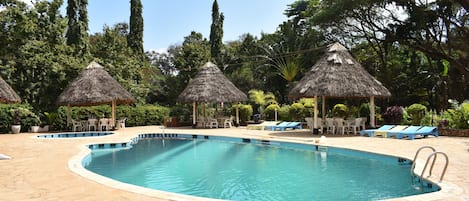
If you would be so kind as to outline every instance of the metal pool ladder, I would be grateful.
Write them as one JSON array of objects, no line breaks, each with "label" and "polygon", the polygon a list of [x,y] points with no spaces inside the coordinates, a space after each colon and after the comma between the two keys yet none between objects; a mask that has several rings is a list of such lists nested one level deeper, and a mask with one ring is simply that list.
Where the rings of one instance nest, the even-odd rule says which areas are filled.
[{"label": "metal pool ladder", "polygon": [[[441,174],[439,182],[441,182],[446,172],[449,161],[447,154],[443,152],[439,152],[434,148],[430,146],[424,146],[420,148],[419,148],[416,153],[413,160],[411,170],[412,179],[412,183],[414,183],[414,177],[418,176],[423,190],[423,178],[425,171],[427,168],[429,164],[431,159],[433,158],[433,160],[431,164],[428,177],[432,175],[433,168],[437,157],[439,155],[443,155],[445,159],[445,164]],[[424,149],[431,149],[432,153],[428,156],[424,167],[421,174],[420,175],[416,175],[414,174],[414,170],[416,165],[416,160],[421,150],[423,150]]]}]

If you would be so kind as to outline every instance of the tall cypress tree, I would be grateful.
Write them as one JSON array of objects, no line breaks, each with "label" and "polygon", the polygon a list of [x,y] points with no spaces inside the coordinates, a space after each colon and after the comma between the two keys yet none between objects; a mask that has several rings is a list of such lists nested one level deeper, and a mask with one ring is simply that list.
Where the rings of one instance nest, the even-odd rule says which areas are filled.
[{"label": "tall cypress tree", "polygon": [[81,49],[81,53],[85,55],[89,54],[89,46],[88,27],[88,15],[87,10],[88,0],[79,0],[79,8],[78,12],[79,16],[78,16],[80,40],[79,41],[79,48]]},{"label": "tall cypress tree", "polygon": [[223,24],[224,18],[223,13],[219,14],[219,7],[217,1],[218,0],[215,0],[212,6],[212,21],[210,35],[211,55],[212,60],[215,60],[220,66],[220,56],[221,50],[223,43],[222,44],[223,32]]},{"label": "tall cypress tree", "polygon": [[68,27],[66,33],[66,41],[68,45],[77,44],[79,35],[77,32],[78,32],[77,27],[78,22],[77,21],[77,16],[78,4],[77,0],[68,0],[67,3],[67,9]]},{"label": "tall cypress tree", "polygon": [[143,30],[144,28],[142,12],[142,4],[140,0],[132,0],[130,1],[131,5],[130,26],[130,32],[128,36],[128,46],[132,48],[136,53],[141,53],[142,55],[144,51],[143,44]]},{"label": "tall cypress tree", "polygon": [[88,0],[68,0],[67,8],[68,28],[66,34],[67,44],[73,46],[74,46],[76,54],[82,56],[89,54],[88,33],[88,23],[87,8]]}]

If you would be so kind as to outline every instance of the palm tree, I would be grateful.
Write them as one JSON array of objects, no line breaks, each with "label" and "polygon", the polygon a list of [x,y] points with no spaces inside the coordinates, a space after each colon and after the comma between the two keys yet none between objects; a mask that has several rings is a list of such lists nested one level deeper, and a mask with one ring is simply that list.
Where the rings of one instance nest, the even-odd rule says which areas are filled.
[{"label": "palm tree", "polygon": [[263,115],[265,107],[271,104],[278,104],[277,102],[274,94],[270,92],[266,93],[263,92],[265,91],[253,89],[248,92],[250,101],[254,103],[257,107],[257,112]]}]

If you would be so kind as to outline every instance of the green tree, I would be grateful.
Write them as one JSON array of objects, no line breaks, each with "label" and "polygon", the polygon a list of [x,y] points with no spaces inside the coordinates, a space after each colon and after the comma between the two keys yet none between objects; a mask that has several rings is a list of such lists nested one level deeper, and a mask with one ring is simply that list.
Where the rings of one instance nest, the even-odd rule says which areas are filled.
[{"label": "green tree", "polygon": [[469,90],[469,80],[464,77],[469,77],[469,70],[466,66],[469,61],[469,48],[463,41],[469,37],[468,31],[469,15],[466,2],[454,0],[444,1],[358,1],[352,2],[343,0],[322,1],[320,5],[311,10],[308,14],[311,23],[316,26],[320,26],[328,30],[330,34],[335,33],[343,38],[347,38],[348,42],[366,40],[377,54],[383,68],[389,68],[388,61],[393,56],[389,50],[395,46],[409,48],[422,53],[427,57],[429,65],[434,69],[441,68],[443,60],[449,63],[447,77],[437,82],[444,83],[442,91],[449,96],[443,99],[454,97],[461,101],[468,98]]},{"label": "green tree", "polygon": [[153,87],[157,87],[152,85],[153,81],[158,79],[159,73],[158,69],[151,68],[150,62],[143,60],[141,56],[133,53],[130,47],[127,46],[128,30],[128,24],[124,23],[119,23],[111,27],[104,26],[103,33],[96,33],[90,37],[91,49],[91,53],[95,60],[103,65],[108,72],[112,76],[126,88],[130,92],[131,92],[140,103],[145,103],[147,95],[152,88]]},{"label": "green tree", "polygon": [[223,46],[223,40],[222,42],[223,34],[223,25],[224,17],[223,13],[219,13],[219,7],[217,1],[218,0],[214,0],[212,7],[212,21],[210,33],[210,47],[211,57],[218,65],[222,65],[221,60],[221,53]]},{"label": "green tree", "polygon": [[266,106],[273,104],[278,104],[278,102],[277,102],[274,94],[270,92],[266,93],[263,92],[265,91],[260,90],[252,89],[248,92],[250,101],[256,106],[256,111],[254,112],[258,113],[263,114]]},{"label": "green tree", "polygon": [[0,51],[0,73],[3,78],[7,80],[18,93],[22,99],[24,103],[29,104],[41,112],[54,110],[56,106],[52,104],[70,80],[77,76],[79,66],[83,66],[81,58],[77,58],[73,57],[73,50],[64,43],[64,35],[66,28],[66,19],[61,16],[59,9],[63,2],[62,0],[55,0],[53,1],[39,1],[32,7],[28,7],[24,3],[16,1],[12,1],[7,4],[0,4],[4,9],[0,14],[0,24],[10,26],[2,26],[0,34],[0,44],[4,47]]},{"label": "green tree", "polygon": [[198,68],[200,67],[210,60],[210,43],[204,38],[202,34],[192,31],[190,35],[186,36],[182,45],[170,46],[167,53],[157,55],[153,53],[150,53],[150,62],[155,69],[160,69],[164,77],[161,77],[153,82],[161,87],[150,91],[149,98],[151,102],[156,101],[170,105],[174,105],[178,96],[196,74],[198,72]]},{"label": "green tree", "polygon": [[66,38],[67,44],[73,46],[78,57],[79,56],[87,56],[89,52],[88,31],[88,17],[87,10],[88,0],[67,0],[67,12],[68,26],[66,34]]},{"label": "green tree", "polygon": [[143,45],[143,34],[144,26],[142,12],[142,4],[140,0],[131,0],[130,3],[130,33],[128,36],[128,46],[135,52],[139,54],[143,54],[144,50]]}]

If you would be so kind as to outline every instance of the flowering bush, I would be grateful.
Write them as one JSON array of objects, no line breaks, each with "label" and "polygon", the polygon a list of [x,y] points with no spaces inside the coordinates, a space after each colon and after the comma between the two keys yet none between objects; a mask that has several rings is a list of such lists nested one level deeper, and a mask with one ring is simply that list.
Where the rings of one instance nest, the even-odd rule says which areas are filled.
[{"label": "flowering bush", "polygon": [[403,108],[399,106],[392,106],[387,108],[385,113],[383,115],[384,123],[389,124],[400,124],[403,119]]}]

